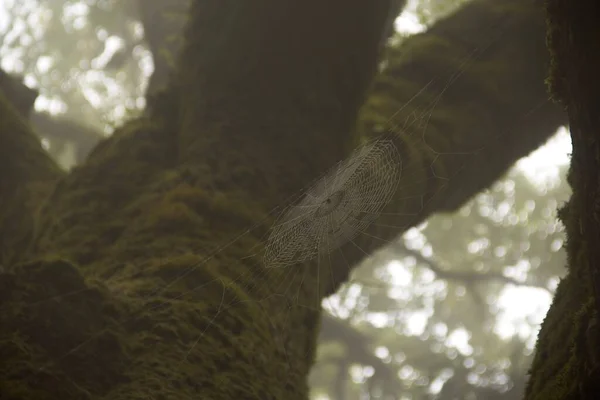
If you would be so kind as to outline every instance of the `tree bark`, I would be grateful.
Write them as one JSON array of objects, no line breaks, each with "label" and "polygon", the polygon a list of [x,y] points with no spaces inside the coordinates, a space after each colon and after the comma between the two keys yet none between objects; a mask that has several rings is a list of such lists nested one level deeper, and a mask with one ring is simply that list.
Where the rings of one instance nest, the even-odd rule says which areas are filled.
[{"label": "tree bark", "polygon": [[[536,149],[560,126],[566,124],[566,116],[558,106],[550,102],[543,83],[549,63],[545,42],[544,14],[540,1],[509,1],[501,3],[491,0],[475,0],[436,24],[428,31],[410,38],[400,45],[391,47],[386,59],[387,66],[377,78],[361,113],[359,137],[377,137],[383,130],[404,128],[397,145],[402,153],[404,170],[397,198],[385,212],[391,229],[375,225],[355,243],[344,247],[334,259],[336,282],[344,281],[351,268],[360,263],[366,255],[385,245],[407,229],[420,223],[434,212],[455,210],[477,193],[499,178],[515,161]],[[154,35],[153,49],[165,55],[165,38],[173,36],[172,31],[165,27],[172,35]],[[433,79],[437,79],[425,94],[413,97]],[[461,78],[453,82],[452,75],[461,73]],[[392,2],[393,9],[403,8]],[[167,70],[161,57],[162,71]],[[337,284],[329,290],[336,291]],[[435,98],[443,90],[443,96]]]},{"label": "tree bark", "polygon": [[190,4],[190,0],[161,0],[150,3],[142,0],[137,0],[136,5],[144,30],[145,41],[153,55],[154,69],[146,90],[146,96],[151,96],[167,86],[171,75],[176,66],[184,40],[182,31]]},{"label": "tree bark", "polygon": [[[351,129],[373,73],[389,5],[388,1],[292,1],[266,0],[251,2],[208,0],[193,2],[181,65],[162,106],[150,115],[128,124],[94,150],[86,162],[61,180],[47,202],[28,262],[10,266],[0,279],[2,348],[0,392],[7,399],[66,399],[85,398],[130,399],[166,398],[255,399],[305,399],[308,395],[306,377],[313,362],[320,315],[320,302],[328,275],[311,275],[312,265],[296,277],[289,270],[267,269],[243,258],[261,238],[255,230],[191,272],[212,249],[264,217],[271,208],[308,183],[334,159],[341,159],[352,142]],[[295,297],[289,304],[281,294],[283,285]],[[44,302],[47,297],[71,292],[78,294]],[[156,289],[169,283],[168,289],[156,293]],[[172,280],[185,271],[185,279]]]},{"label": "tree bark", "polygon": [[[384,211],[385,224],[373,224],[366,233],[342,249],[334,263],[333,272],[339,281],[345,280],[350,268],[358,264],[365,256],[394,240],[401,233],[422,222],[434,212],[450,212],[456,210],[472,197],[501,177],[515,162],[540,146],[562,125],[566,124],[566,116],[559,106],[550,102],[544,85],[549,59],[545,44],[545,24],[543,8],[539,0],[511,0],[500,2],[492,0],[475,0],[437,23],[427,32],[410,37],[400,47],[391,49],[387,59],[388,67],[375,80],[372,93],[361,113],[359,130],[366,136],[374,137],[390,127],[398,133],[397,145],[402,157],[402,176],[395,198]],[[428,89],[423,95],[418,92],[429,83]],[[462,73],[458,79],[452,80],[455,73]]]},{"label": "tree bark", "polygon": [[600,29],[597,22],[600,17],[600,3],[592,0],[546,0],[548,22],[548,41],[552,56],[552,66],[549,78],[551,93],[565,106],[568,113],[573,148],[568,180],[573,190],[571,200],[561,209],[560,216],[566,228],[567,234],[568,274],[560,283],[551,307],[545,319],[538,337],[535,357],[530,372],[531,376],[526,389],[526,399],[596,399],[600,390],[600,334],[598,314],[600,310],[600,184],[600,82],[597,75],[600,70]]}]

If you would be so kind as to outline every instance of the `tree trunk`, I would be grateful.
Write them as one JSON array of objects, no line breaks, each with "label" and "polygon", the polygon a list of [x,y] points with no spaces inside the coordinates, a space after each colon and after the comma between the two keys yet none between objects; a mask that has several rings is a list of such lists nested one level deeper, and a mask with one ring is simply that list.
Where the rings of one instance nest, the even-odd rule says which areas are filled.
[{"label": "tree trunk", "polygon": [[[268,212],[348,153],[359,140],[352,133],[357,111],[371,78],[390,6],[387,1],[267,1],[251,2],[206,0],[194,2],[179,70],[168,90],[154,97],[150,114],[126,125],[94,150],[86,163],[61,179],[47,199],[28,195],[41,211],[34,223],[26,218],[12,220],[0,229],[4,235],[19,223],[34,239],[11,259],[0,279],[0,392],[6,399],[192,399],[306,399],[306,377],[312,364],[323,297],[334,291],[364,254],[345,246],[343,263],[336,255],[328,271],[313,264],[283,269],[264,269],[253,256],[263,244],[264,228],[247,229],[269,218]],[[397,144],[410,171],[403,175],[399,195],[387,211],[405,214],[393,230],[373,232],[385,240],[416,224],[435,211],[453,209],[498,177],[500,173],[551,135],[564,118],[544,101],[541,14],[531,3],[511,1],[512,8],[493,7],[491,0],[482,0],[432,29],[432,36],[420,35],[405,45],[414,52],[387,72],[407,74],[415,86],[423,87],[429,78],[415,73],[415,66],[430,63],[432,54],[452,54],[472,32],[463,30],[465,21],[487,24],[481,13],[492,20],[519,11],[513,27],[520,41],[494,40],[500,58],[536,51],[542,54],[527,65],[516,61],[499,69],[465,72],[474,79],[501,80],[509,93],[526,93],[521,104],[490,89],[472,93],[498,109],[482,114],[476,106],[442,98],[430,115],[429,131],[435,147],[426,146],[419,135],[402,134]],[[0,143],[16,143],[1,172],[13,171],[12,164],[32,169],[33,182],[46,182],[59,177],[23,123],[16,129],[0,129]],[[11,200],[1,214],[28,213],[16,207],[12,189],[22,184],[20,174],[6,174],[10,179],[0,195]],[[523,125],[510,129],[528,102],[545,104]],[[3,121],[18,121],[17,115],[1,102]],[[465,78],[452,84],[456,94],[475,83]],[[360,244],[368,252],[382,244],[372,240]],[[456,111],[457,118],[448,123],[441,111]],[[397,102],[413,95],[407,88],[401,88]],[[456,69],[456,63],[441,61],[435,67]],[[415,113],[423,109],[423,103],[409,103]],[[443,180],[442,170],[454,179]]]},{"label": "tree trunk", "polygon": [[567,234],[568,274],[560,283],[551,307],[544,321],[538,339],[535,358],[530,371],[531,375],[526,391],[526,399],[536,400],[557,399],[597,399],[600,392],[600,297],[600,181],[600,82],[597,75],[600,70],[600,30],[598,23],[600,16],[600,3],[593,0],[547,0],[548,30],[548,41],[552,56],[552,66],[549,79],[551,92],[567,109],[572,140],[573,150],[568,179],[573,191],[571,199],[561,210],[560,217],[566,228]]},{"label": "tree trunk", "polygon": [[[61,180],[43,208],[31,253],[22,255],[20,265],[12,264],[1,280],[2,365],[0,387],[3,399],[161,399],[307,399],[308,393],[306,378],[313,361],[320,316],[320,305],[328,275],[310,274],[310,268],[295,275],[288,270],[266,269],[248,257],[264,232],[252,231],[194,270],[215,248],[267,216],[267,211],[293,194],[348,151],[357,112],[376,67],[377,55],[389,7],[389,1],[294,1],[264,0],[252,2],[206,0],[193,2],[180,67],[172,88],[162,96],[163,105],[149,116],[127,124],[93,151],[88,161]],[[38,147],[17,154],[33,166],[40,157]],[[58,301],[42,301],[49,296],[77,292]],[[282,287],[295,298],[286,303]],[[23,134],[3,129],[2,135]],[[186,271],[185,279],[172,280]],[[166,291],[155,290],[170,283]]]}]

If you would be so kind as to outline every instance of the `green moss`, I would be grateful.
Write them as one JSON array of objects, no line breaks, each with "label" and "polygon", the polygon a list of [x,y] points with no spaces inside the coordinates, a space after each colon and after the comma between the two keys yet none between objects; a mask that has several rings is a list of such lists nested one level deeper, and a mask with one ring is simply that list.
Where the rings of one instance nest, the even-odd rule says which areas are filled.
[{"label": "green moss", "polygon": [[[109,383],[119,382],[122,371],[120,364],[125,361],[123,347],[119,339],[119,330],[113,320],[119,315],[118,307],[111,303],[102,288],[87,285],[78,270],[67,261],[56,259],[25,264],[18,267],[18,274],[10,273],[0,275],[0,284],[3,288],[0,315],[0,333],[3,358],[0,375],[0,391],[5,399],[23,399],[90,398],[90,389],[101,395],[106,390]],[[108,328],[104,335],[90,342],[88,346],[75,353],[67,354],[69,350],[86,341],[95,333],[104,328]],[[78,296],[64,296],[70,293]],[[113,324],[103,325],[112,320]]]}]

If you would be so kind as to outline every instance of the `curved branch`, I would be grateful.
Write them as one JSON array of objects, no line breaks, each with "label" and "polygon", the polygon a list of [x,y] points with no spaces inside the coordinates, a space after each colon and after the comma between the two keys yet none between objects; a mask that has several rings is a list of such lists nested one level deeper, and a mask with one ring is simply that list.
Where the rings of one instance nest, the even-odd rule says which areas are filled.
[{"label": "curved branch", "polygon": [[[439,21],[427,32],[410,37],[390,52],[388,66],[375,81],[372,94],[362,112],[361,131],[373,136],[388,128],[390,117],[400,136],[396,143],[402,157],[403,172],[396,197],[385,210],[381,220],[386,225],[373,225],[353,243],[342,248],[344,258],[335,263],[334,272],[337,282],[345,281],[352,266],[358,265],[365,257],[436,212],[453,211],[500,177],[519,159],[539,147],[567,121],[563,109],[548,101],[544,83],[548,61],[548,56],[545,43],[543,10],[537,1],[508,0],[503,2],[492,0],[474,0],[444,19]],[[450,82],[452,75],[461,72],[459,79]],[[463,65],[465,58],[471,62],[468,67]],[[477,54],[471,58],[474,48]]]}]

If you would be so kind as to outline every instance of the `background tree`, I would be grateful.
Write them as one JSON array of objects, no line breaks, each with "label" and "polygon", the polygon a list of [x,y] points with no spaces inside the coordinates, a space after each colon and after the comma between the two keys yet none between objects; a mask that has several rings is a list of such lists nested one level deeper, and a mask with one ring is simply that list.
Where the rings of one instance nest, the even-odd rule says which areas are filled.
[{"label": "background tree", "polygon": [[549,0],[545,2],[548,18],[548,42],[552,57],[552,66],[549,78],[550,89],[556,99],[565,105],[568,113],[573,147],[573,153],[568,179],[574,193],[559,213],[567,232],[568,273],[560,283],[539,335],[536,353],[526,391],[526,399],[591,399],[596,397],[600,389],[598,378],[599,343],[598,316],[600,309],[600,283],[598,243],[600,239],[598,211],[599,160],[598,133],[600,129],[600,118],[598,112],[600,86],[595,74],[600,66],[600,32],[595,21],[600,15],[600,5],[592,1],[569,2],[558,0]]},{"label": "background tree", "polygon": [[[331,363],[330,349],[334,350],[335,379],[313,381],[314,391],[352,397],[368,388],[373,396],[385,389],[419,396],[445,381],[439,396],[451,398],[458,393],[488,398],[507,395],[506,390],[518,397],[528,362],[522,355],[527,349],[523,338],[506,342],[481,327],[493,320],[494,306],[469,308],[464,304],[484,304],[463,299],[496,298],[504,283],[552,288],[552,278],[561,273],[559,268],[536,268],[544,262],[560,265],[560,257],[548,258],[546,249],[560,237],[559,230],[546,226],[553,203],[543,208],[543,202],[556,197],[553,192],[543,199],[533,189],[519,201],[513,200],[505,185],[516,185],[521,193],[532,185],[514,172],[506,183],[462,209],[462,217],[433,219],[422,232],[426,245],[420,249],[393,238],[434,211],[451,211],[499,176],[519,157],[541,144],[565,119],[545,98],[542,82],[544,72],[542,12],[529,4],[496,6],[479,0],[434,25],[424,34],[402,41],[394,37],[383,70],[362,113],[359,134],[368,137],[388,127],[391,114],[408,104],[391,122],[410,127],[402,148],[407,164],[402,197],[398,199],[394,211],[402,210],[407,217],[395,222],[392,232],[376,232],[378,239],[360,243],[366,252],[394,239],[392,246],[357,270],[351,285],[344,286],[338,295],[347,302],[361,302],[368,312],[356,310],[342,321],[327,316],[323,322],[323,354],[314,376],[329,376],[318,372]],[[95,46],[81,45],[82,49],[109,48],[106,38],[120,37],[121,44],[118,51],[100,58],[93,49],[87,57],[96,61],[98,72],[117,75],[135,89],[126,89],[129,107],[136,114],[145,105],[137,82],[144,65],[134,54],[143,39],[136,27],[143,26],[148,49],[152,49],[156,67],[149,87],[164,87],[178,47],[178,28],[173,35],[162,33],[181,26],[181,13],[161,9],[167,3],[153,2],[160,12],[149,7],[120,9],[122,3],[104,2],[91,7],[70,6],[72,18]],[[412,274],[416,295],[398,299],[388,292],[390,274],[383,265],[394,259],[404,260],[407,273]],[[38,117],[47,127],[38,131],[50,143],[67,143],[75,148],[76,160],[81,160],[92,145],[83,143],[87,134],[76,125],[74,135],[60,139],[65,129],[48,129],[49,122]],[[409,315],[419,311],[432,312],[421,334],[400,335]],[[111,129],[98,115],[112,115],[113,122],[126,114],[123,105],[107,101],[93,119],[98,129]],[[448,338],[456,331],[470,333],[473,358],[454,349]],[[394,324],[386,329],[368,322],[367,314],[397,314],[400,309],[404,315],[386,316]],[[72,36],[55,17],[55,31],[62,33],[63,48],[73,49]],[[515,232],[503,233],[489,221],[505,219],[508,224],[517,217]],[[504,269],[522,259],[533,260],[526,280],[520,268]],[[60,146],[50,144],[50,150],[67,166],[73,163]],[[488,240],[472,257],[464,257],[467,245],[482,239]],[[472,211],[466,219],[465,210],[494,209],[494,203],[501,206],[485,218]],[[338,285],[347,272],[347,263],[342,264],[334,283]],[[436,142],[433,149],[423,146],[424,131]],[[349,369],[357,381],[367,380],[369,385],[348,384]],[[75,384],[81,383],[68,367],[65,375]],[[514,214],[504,212],[506,202],[514,201]],[[162,109],[149,117],[169,120]],[[454,83],[448,79],[459,70],[464,75]],[[153,389],[139,379],[140,393]],[[540,213],[539,227],[531,229],[526,224],[537,219]],[[284,337],[285,329],[276,327],[274,337]],[[62,67],[68,70],[79,63],[75,59]],[[91,130],[88,143],[95,143],[97,135]],[[57,16],[62,12],[60,2],[53,5]],[[444,168],[452,179],[439,179]],[[3,223],[7,232],[18,222]],[[416,92],[425,87],[429,89],[410,101]],[[324,160],[336,160],[333,154],[323,154]],[[501,237],[522,238],[518,244]],[[410,203],[410,193],[422,201]],[[361,252],[353,256],[357,264],[363,256]],[[461,65],[466,60],[473,62],[469,69]],[[453,143],[440,141],[445,137],[453,137]],[[432,165],[443,167],[432,175]],[[522,117],[541,103],[527,119]],[[77,98],[64,104],[79,105]],[[111,12],[117,12],[120,18],[110,18]],[[341,353],[332,342],[343,345]],[[95,269],[90,276],[97,277],[101,274]],[[448,240],[448,230],[457,241]],[[531,239],[546,234],[552,238]],[[419,123],[428,121],[427,131]],[[363,365],[357,376],[355,365]],[[393,376],[400,370],[400,382]],[[427,245],[435,249],[433,258]],[[476,166],[486,164],[485,172]],[[457,5],[443,7],[444,12]],[[164,389],[154,389],[153,396]],[[90,349],[81,358],[89,357]]]}]

